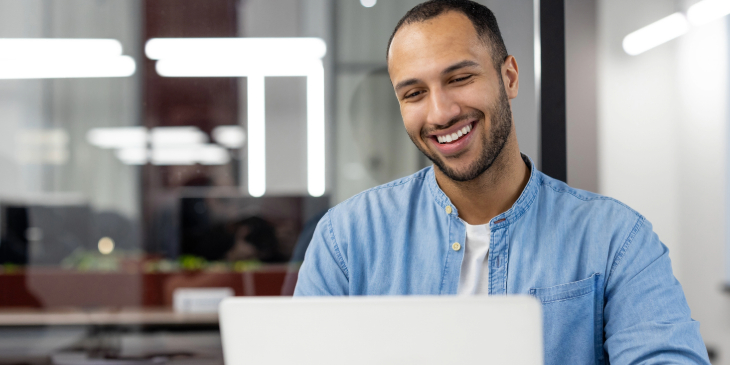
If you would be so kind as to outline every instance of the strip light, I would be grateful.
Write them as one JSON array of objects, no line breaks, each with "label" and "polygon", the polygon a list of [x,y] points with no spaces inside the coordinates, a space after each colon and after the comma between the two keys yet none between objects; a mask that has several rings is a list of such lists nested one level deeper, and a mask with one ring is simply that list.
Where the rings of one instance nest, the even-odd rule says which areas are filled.
[{"label": "strip light", "polygon": [[16,55],[29,58],[33,58],[50,56],[73,57],[112,57],[122,55],[122,45],[117,39],[87,39],[37,38],[0,38],[0,57],[5,58],[9,55]]},{"label": "strip light", "polygon": [[730,0],[703,0],[693,5],[688,9],[686,18],[682,13],[675,13],[671,15],[634,32],[626,36],[623,41],[623,47],[626,53],[630,55],[637,55],[680,36],[687,33],[690,29],[690,24],[694,26],[702,26],[730,14]]},{"label": "strip light", "polygon": [[119,41],[112,39],[44,39],[6,38],[0,40],[0,79],[30,79],[75,78],[124,77],[133,75],[136,70],[135,60],[128,56],[122,55],[122,46]]},{"label": "strip light", "polygon": [[377,2],[377,0],[360,0],[362,6],[368,8],[375,6]]},{"label": "strip light", "polygon": [[688,9],[687,16],[691,24],[695,26],[698,26],[706,24],[730,14],[730,0],[704,0],[695,4]]},{"label": "strip light", "polygon": [[95,128],[88,131],[86,135],[87,141],[93,145],[102,148],[116,148],[120,149],[133,148],[145,148],[148,140],[147,129],[144,127],[117,127],[113,128]]},{"label": "strip light", "polygon": [[[88,131],[86,136],[89,143],[100,148],[115,149],[115,156],[126,165],[143,165],[149,162],[155,165],[191,165],[199,163],[205,165],[223,165],[230,162],[230,155],[227,149],[217,144],[209,144],[207,135],[198,128],[190,126],[182,127],[157,127],[148,132],[147,128],[140,127],[95,128]],[[230,135],[239,126],[223,126],[222,131]],[[231,142],[232,137],[225,137]],[[149,143],[151,148],[147,148]]]},{"label": "strip light", "polygon": [[220,57],[242,59],[289,59],[293,64],[303,59],[322,59],[326,53],[326,43],[318,38],[303,38],[152,38],[145,44],[145,54],[152,60],[173,59],[210,59]]},{"label": "strip light", "polygon": [[155,165],[191,165],[198,163],[205,165],[220,165],[227,164],[230,160],[230,156],[225,148],[216,145],[208,144],[184,146],[186,145],[156,148],[151,149],[151,162]]},{"label": "strip light", "polygon": [[631,33],[624,38],[623,43],[623,49],[630,55],[637,55],[689,32],[689,24],[686,17],[681,13],[675,13],[636,31]]},{"label": "strip light", "polygon": [[262,75],[248,77],[247,82],[248,108],[248,131],[249,135],[248,150],[248,188],[250,196],[259,197],[264,195],[266,188],[266,165],[265,152],[266,148],[265,139],[265,79]]},{"label": "strip light", "polygon": [[156,70],[162,77],[247,77],[248,98],[248,189],[251,196],[262,196],[266,190],[265,97],[265,76],[307,76],[307,139],[308,193],[313,196],[322,196],[325,191],[325,108],[324,67],[321,59],[326,53],[326,43],[319,38],[156,38],[148,41],[145,47],[145,53],[150,59],[157,60]]},{"label": "strip light", "polygon": [[236,149],[243,147],[246,139],[246,135],[244,130],[242,127],[235,125],[226,125],[220,126],[214,128],[212,132],[212,136],[217,143],[228,148]]},{"label": "strip light", "polygon": [[157,127],[152,129],[150,135],[151,144],[153,148],[161,148],[171,146],[199,145],[208,142],[207,135],[198,128],[189,126],[190,127]]}]

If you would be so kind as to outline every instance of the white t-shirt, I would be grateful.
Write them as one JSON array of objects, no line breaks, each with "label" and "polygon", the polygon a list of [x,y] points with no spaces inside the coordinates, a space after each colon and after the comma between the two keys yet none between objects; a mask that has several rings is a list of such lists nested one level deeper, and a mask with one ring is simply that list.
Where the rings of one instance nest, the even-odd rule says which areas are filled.
[{"label": "white t-shirt", "polygon": [[477,225],[471,225],[466,223],[466,238],[464,246],[464,255],[461,267],[460,274],[459,285],[457,291],[458,295],[488,294],[489,286],[488,252],[490,244],[490,235],[489,224]]}]

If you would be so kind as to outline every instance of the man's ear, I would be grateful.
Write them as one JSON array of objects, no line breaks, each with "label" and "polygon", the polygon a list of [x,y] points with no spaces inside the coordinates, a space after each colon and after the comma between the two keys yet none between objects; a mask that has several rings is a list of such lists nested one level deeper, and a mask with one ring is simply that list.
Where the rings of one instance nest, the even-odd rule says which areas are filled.
[{"label": "man's ear", "polygon": [[518,65],[514,56],[510,55],[506,59],[502,65],[501,71],[501,75],[504,83],[505,91],[509,99],[513,99],[517,97],[518,93],[519,85],[519,70]]}]

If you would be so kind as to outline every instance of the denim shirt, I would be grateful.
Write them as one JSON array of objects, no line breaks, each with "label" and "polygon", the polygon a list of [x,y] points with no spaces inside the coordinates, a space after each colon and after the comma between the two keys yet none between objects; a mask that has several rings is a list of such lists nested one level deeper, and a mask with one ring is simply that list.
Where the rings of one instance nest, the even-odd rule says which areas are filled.
[{"label": "denim shirt", "polygon": [[[619,201],[573,188],[536,170],[528,158],[523,157],[531,169],[531,178],[512,208],[489,221],[491,236],[488,261],[490,295],[528,294],[540,300],[543,305],[545,364],[625,364],[648,363],[710,364],[699,330],[699,323],[693,320],[681,287],[673,275],[667,249],[660,241],[645,218]],[[408,177],[365,191],[332,208],[319,222],[299,273],[295,295],[321,296],[340,295],[455,295],[457,291],[464,250],[453,243],[465,243],[466,228],[455,207],[437,184],[432,166]]]}]

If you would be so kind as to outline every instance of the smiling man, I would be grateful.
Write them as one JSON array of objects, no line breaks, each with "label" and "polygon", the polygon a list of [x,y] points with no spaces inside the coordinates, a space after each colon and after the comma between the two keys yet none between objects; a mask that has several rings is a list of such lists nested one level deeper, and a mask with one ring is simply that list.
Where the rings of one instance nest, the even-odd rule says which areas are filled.
[{"label": "smiling man", "polygon": [[510,103],[519,93],[519,70],[515,58],[508,55],[494,16],[486,7],[467,0],[431,0],[410,10],[398,23],[388,46],[388,68],[410,140],[435,164],[408,177],[365,191],[331,209],[320,221],[301,268],[295,295],[415,295],[531,294],[543,303],[546,364],[662,363],[709,364],[697,322],[692,320],[681,286],[673,276],[668,253],[644,217],[616,200],[570,187],[541,173],[519,150]]}]

